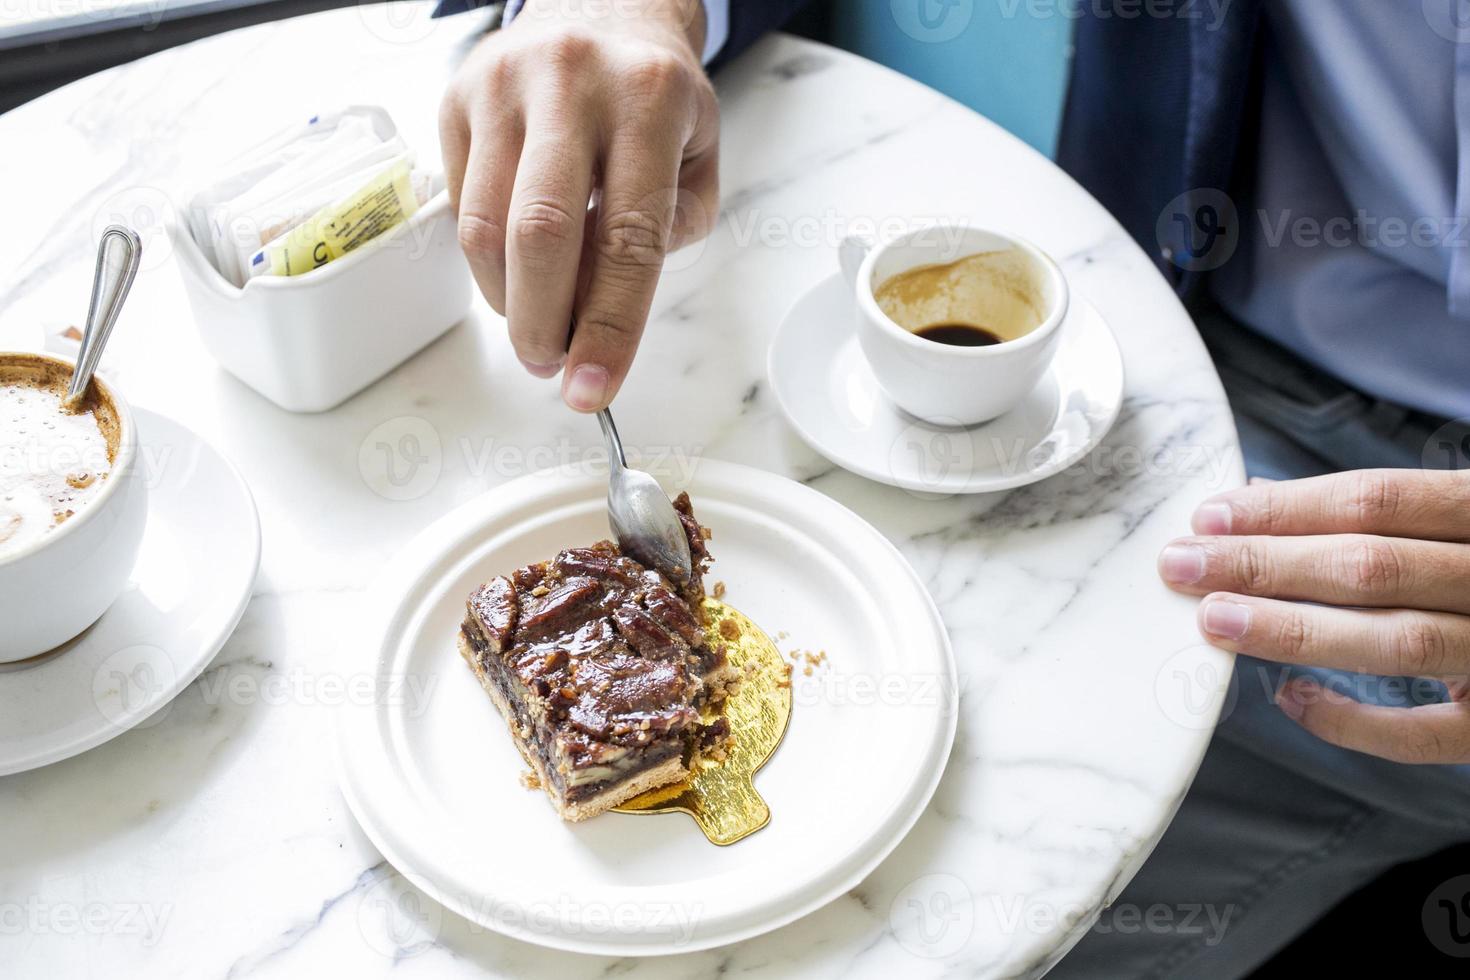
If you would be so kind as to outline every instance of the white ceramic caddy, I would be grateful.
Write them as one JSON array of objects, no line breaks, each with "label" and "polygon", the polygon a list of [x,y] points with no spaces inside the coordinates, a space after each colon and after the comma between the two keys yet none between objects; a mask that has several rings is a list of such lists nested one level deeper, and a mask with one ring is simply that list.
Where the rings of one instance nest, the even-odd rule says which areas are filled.
[{"label": "white ceramic caddy", "polygon": [[171,220],[169,229],[185,290],[204,344],[224,368],[280,407],[297,412],[319,412],[332,408],[386,374],[463,319],[473,299],[473,281],[457,240],[456,223],[441,177],[435,179],[435,194],[405,223],[318,269],[295,277],[260,276],[237,288],[213,267],[182,220]]},{"label": "white ceramic caddy", "polygon": [[933,795],[953,742],[957,716],[956,668],[945,628],[923,585],[895,547],[857,515],[809,487],[746,466],[702,460],[687,487],[700,521],[712,530],[710,583],[726,582],[725,600],[763,625],[783,651],[826,651],[828,660],[811,674],[793,671],[793,716],[783,743],[754,781],[773,811],[769,826],[728,848],[711,845],[684,814],[605,814],[581,824],[562,823],[542,791],[524,789],[517,776],[526,770],[498,713],[456,651],[455,639],[469,592],[493,575],[608,536],[605,472],[569,468],[522,477],[464,505],[427,529],[391,564],[364,601],[361,627],[343,642],[340,669],[374,697],[353,699],[338,713],[339,775],[347,801],[372,842],[409,881],[452,910],[490,929],[533,943],[593,954],[650,955],[686,952],[734,942],[782,926],[838,897],[864,879],[903,838]]},{"label": "white ceramic caddy", "polygon": [[[112,605],[127,583],[134,566],[148,514],[147,483],[138,470],[139,440],[134,413],[118,389],[99,374],[93,380],[107,395],[116,409],[121,428],[113,462],[100,493],[76,514],[12,555],[0,557],[0,664],[23,660],[50,651],[86,630]],[[26,354],[64,365],[69,371],[75,367],[73,360],[42,354]]]}]

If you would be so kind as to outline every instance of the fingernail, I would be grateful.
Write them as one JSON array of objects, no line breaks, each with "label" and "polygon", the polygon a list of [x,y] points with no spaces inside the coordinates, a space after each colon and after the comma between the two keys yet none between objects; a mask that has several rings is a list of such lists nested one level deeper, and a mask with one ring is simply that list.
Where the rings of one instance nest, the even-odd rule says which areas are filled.
[{"label": "fingernail", "polygon": [[565,361],[564,356],[552,362],[545,363],[530,361],[523,357],[517,357],[525,369],[534,376],[545,379],[553,377],[562,367]]},{"label": "fingernail", "polygon": [[1172,544],[1164,549],[1160,556],[1159,565],[1161,575],[1168,583],[1184,585],[1196,583],[1205,576],[1205,551],[1199,546]]},{"label": "fingernail", "polygon": [[1212,600],[1207,602],[1202,614],[1202,624],[1206,632],[1210,635],[1229,640],[1238,640],[1243,637],[1250,627],[1251,611],[1247,605],[1227,600]]},{"label": "fingernail", "polygon": [[1305,712],[1308,700],[1313,696],[1315,685],[1301,677],[1286,682],[1277,693],[1276,702],[1281,710],[1291,719],[1300,721]]},{"label": "fingernail", "polygon": [[1215,501],[1201,504],[1194,513],[1191,524],[1195,533],[1203,535],[1224,535],[1230,533],[1232,518],[1231,508],[1227,503]]},{"label": "fingernail", "polygon": [[596,410],[604,404],[609,385],[609,375],[606,369],[598,365],[585,364],[577,367],[567,380],[564,387],[563,396],[568,405],[577,410],[587,412]]}]

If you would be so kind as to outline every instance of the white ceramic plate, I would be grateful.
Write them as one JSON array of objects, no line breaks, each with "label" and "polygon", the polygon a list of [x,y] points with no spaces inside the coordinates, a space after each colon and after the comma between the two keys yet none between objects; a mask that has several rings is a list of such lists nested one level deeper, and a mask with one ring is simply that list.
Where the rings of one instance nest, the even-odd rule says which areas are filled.
[{"label": "white ceramic plate", "polygon": [[192,431],[164,417],[136,407],[142,475],[149,483],[148,522],[137,563],[126,591],[90,629],[55,653],[0,669],[0,775],[24,771],[70,757],[112,739],[152,716],[197,677],[232,633],[249,601],[260,558],[260,529],[254,503],[245,482],[233,465]]},{"label": "white ceramic plate", "polygon": [[713,530],[711,582],[727,583],[726,600],[764,626],[783,650],[826,651],[830,662],[809,676],[795,670],[793,716],[784,743],[755,780],[773,813],[768,827],[727,848],[710,845],[686,816],[605,814],[581,824],[563,824],[541,791],[524,789],[517,778],[525,769],[501,718],[455,650],[455,637],[469,592],[492,575],[607,536],[605,474],[565,469],[521,478],[465,505],[430,527],[393,562],[364,604],[364,627],[342,651],[344,671],[380,694],[370,702],[353,698],[339,715],[339,766],[345,796],[368,836],[405,877],[452,910],[488,928],[538,944],[588,953],[653,955],[698,950],[747,938],[797,919],[854,887],[895,847],[928,803],[947,759],[956,725],[955,667],[946,632],[927,593],[898,551],[871,526],[831,499],[790,480],[734,464],[702,461],[688,487],[698,517]]},{"label": "white ceramic plate", "polygon": [[784,415],[806,442],[836,464],[867,478],[906,489],[944,494],[994,492],[1040,481],[1074,464],[1098,444],[1116,419],[1123,400],[1124,380],[1121,352],[1108,326],[1094,307],[1074,294],[1055,360],[1039,384],[1011,412],[990,422],[966,428],[936,426],[902,412],[884,394],[863,357],[855,335],[851,288],[840,275],[831,276],[801,297],[790,310],[772,342],[768,359],[768,377]]}]

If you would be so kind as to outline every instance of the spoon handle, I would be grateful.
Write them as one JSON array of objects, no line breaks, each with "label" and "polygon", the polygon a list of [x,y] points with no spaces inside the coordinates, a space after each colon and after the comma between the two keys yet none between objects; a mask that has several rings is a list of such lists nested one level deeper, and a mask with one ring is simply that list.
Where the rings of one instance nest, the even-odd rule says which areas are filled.
[{"label": "spoon handle", "polygon": [[138,271],[142,247],[140,237],[132,229],[119,225],[111,225],[103,231],[99,244],[92,292],[81,347],[68,391],[67,401],[75,401],[86,391],[120,311]]},{"label": "spoon handle", "polygon": [[609,410],[604,408],[597,413],[597,418],[608,447],[612,465],[616,467],[626,467],[626,459],[619,435]]}]

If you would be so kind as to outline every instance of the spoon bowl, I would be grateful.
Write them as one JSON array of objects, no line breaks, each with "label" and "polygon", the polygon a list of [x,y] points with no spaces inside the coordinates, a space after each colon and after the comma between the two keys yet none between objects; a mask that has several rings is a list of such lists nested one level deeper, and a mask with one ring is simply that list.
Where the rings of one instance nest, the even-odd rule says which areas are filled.
[{"label": "spoon bowl", "polygon": [[693,578],[692,559],[685,528],[666,493],[652,475],[627,466],[617,429],[608,410],[604,409],[597,416],[609,449],[610,465],[608,504],[610,526],[622,551],[642,564],[659,572],[676,585],[684,585]]}]

